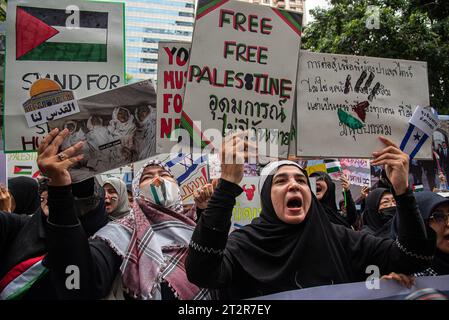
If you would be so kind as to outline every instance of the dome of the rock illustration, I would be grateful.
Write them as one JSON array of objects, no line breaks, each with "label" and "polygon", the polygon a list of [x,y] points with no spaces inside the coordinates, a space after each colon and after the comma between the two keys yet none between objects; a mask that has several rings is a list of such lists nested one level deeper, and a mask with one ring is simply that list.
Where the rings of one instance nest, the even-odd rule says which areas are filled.
[{"label": "dome of the rock illustration", "polygon": [[37,80],[33,83],[30,89],[30,97],[35,97],[41,95],[39,94],[48,93],[52,93],[60,91],[62,91],[62,89],[59,84],[55,81],[50,79],[45,78]]}]

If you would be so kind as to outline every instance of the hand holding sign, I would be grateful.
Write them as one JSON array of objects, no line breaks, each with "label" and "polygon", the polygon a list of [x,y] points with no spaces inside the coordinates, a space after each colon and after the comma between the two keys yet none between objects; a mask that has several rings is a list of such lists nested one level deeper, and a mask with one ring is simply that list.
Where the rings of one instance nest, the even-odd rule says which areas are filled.
[{"label": "hand holding sign", "polygon": [[84,142],[81,141],[59,153],[59,148],[64,139],[69,134],[69,130],[65,129],[60,132],[56,127],[47,135],[39,146],[38,151],[38,157],[37,161],[39,168],[43,174],[49,178],[49,185],[54,186],[62,186],[71,185],[72,180],[68,169],[74,165],[79,161],[83,159],[83,155],[78,153],[80,152],[83,146]]},{"label": "hand holding sign", "polygon": [[409,156],[405,153],[400,150],[398,146],[388,139],[383,137],[378,137],[387,147],[381,150],[377,151],[373,153],[374,158],[371,163],[374,166],[381,165],[385,165],[386,174],[392,185],[397,195],[400,195],[406,192],[409,186],[408,184],[409,162]]},{"label": "hand holding sign", "polygon": [[221,155],[221,179],[238,184],[241,182],[244,174],[244,162],[250,158],[254,159],[257,155],[256,146],[248,141],[246,138],[248,134],[247,130],[230,135],[226,138],[222,146]]}]

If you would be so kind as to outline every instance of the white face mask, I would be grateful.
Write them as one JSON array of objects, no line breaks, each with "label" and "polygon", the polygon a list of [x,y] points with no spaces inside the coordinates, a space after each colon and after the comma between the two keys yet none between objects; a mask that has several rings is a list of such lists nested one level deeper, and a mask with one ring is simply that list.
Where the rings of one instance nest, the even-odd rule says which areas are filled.
[{"label": "white face mask", "polygon": [[174,183],[163,178],[159,177],[155,177],[151,182],[140,189],[140,196],[143,196],[144,198],[157,205],[171,209],[174,209],[179,203],[179,193],[178,186]]}]

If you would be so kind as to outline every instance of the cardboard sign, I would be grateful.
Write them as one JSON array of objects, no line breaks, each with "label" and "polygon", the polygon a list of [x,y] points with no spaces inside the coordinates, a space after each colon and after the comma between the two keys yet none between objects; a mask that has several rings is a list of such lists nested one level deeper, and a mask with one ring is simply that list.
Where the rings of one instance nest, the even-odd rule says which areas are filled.
[{"label": "cardboard sign", "polygon": [[259,142],[264,141],[264,148],[259,147],[259,154],[288,157],[288,144],[292,138],[290,133],[296,83],[296,77],[301,36],[302,15],[298,13],[236,1],[220,0],[199,0],[184,98],[184,105],[180,124],[188,132],[187,139],[193,139],[195,145],[201,149],[219,147],[220,139],[235,130],[249,130]]},{"label": "cardboard sign", "polygon": [[[203,155],[181,154],[161,154],[150,158],[151,159],[158,159],[170,168],[170,170],[177,180],[180,190],[183,204],[193,204],[193,191],[209,183],[210,179],[207,156]],[[137,172],[143,167],[148,160],[140,161],[134,164],[134,171]]]},{"label": "cardboard sign", "polygon": [[[370,158],[373,152],[385,147],[377,137],[382,135],[399,145],[407,130],[409,121],[416,106],[429,106],[429,93],[426,62],[400,60],[317,53],[301,51],[298,78],[297,105],[298,157],[333,157]],[[418,158],[431,158],[430,142],[428,140],[418,154]]]},{"label": "cardboard sign", "polygon": [[10,153],[6,154],[7,174],[7,178],[12,178],[20,176],[25,176],[34,178],[38,178],[40,173],[39,169],[37,165],[37,153],[33,152],[24,152],[22,153]]},{"label": "cardboard sign", "polygon": [[51,128],[57,127],[61,130],[65,128],[69,129],[70,134],[62,143],[61,150],[65,150],[79,141],[85,141],[83,150],[84,158],[79,164],[70,170],[73,182],[78,182],[93,176],[155,155],[155,130],[156,114],[155,109],[156,93],[151,81],[147,80],[78,100],[80,110],[78,114],[58,120],[49,123]]},{"label": "cardboard sign", "polygon": [[178,142],[174,139],[170,139],[173,130],[178,127],[181,119],[181,112],[182,110],[189,56],[191,46],[191,42],[159,42],[158,55],[158,75],[157,98],[157,142],[156,147],[157,153],[172,153],[172,148]]},{"label": "cardboard sign", "polygon": [[260,194],[258,184],[260,177],[254,177],[248,176],[243,178],[240,184],[244,192],[236,198],[236,203],[233,209],[231,221],[231,228],[230,232],[241,227],[250,223],[254,218],[258,217],[262,209],[261,210]]},{"label": "cardboard sign", "polygon": [[[38,125],[30,129],[25,116],[24,103],[30,99],[38,99],[52,91],[54,87],[42,86],[30,90],[32,85],[38,79],[46,78],[56,81],[62,90],[72,90],[78,99],[116,88],[124,84],[124,25],[123,21],[124,11],[124,3],[93,2],[77,0],[63,0],[59,1],[47,0],[12,0],[8,2],[7,17],[7,33],[5,73],[5,108],[4,147],[6,151],[36,150],[40,140],[48,131],[48,126],[41,121],[31,122]],[[42,118],[47,118],[42,114]]]}]

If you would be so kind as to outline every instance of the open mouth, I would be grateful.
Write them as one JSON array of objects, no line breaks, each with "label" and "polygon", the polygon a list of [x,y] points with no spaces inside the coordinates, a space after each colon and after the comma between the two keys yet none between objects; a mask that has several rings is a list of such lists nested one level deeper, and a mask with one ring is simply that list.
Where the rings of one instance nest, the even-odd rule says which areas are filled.
[{"label": "open mouth", "polygon": [[444,234],[444,238],[443,236],[444,240],[449,241],[449,234],[445,235]]},{"label": "open mouth", "polygon": [[302,200],[299,198],[293,198],[289,200],[288,199],[287,206],[290,209],[297,209],[301,208],[302,204]]},{"label": "open mouth", "polygon": [[319,185],[316,186],[316,191],[317,193],[322,191],[322,187]]}]

